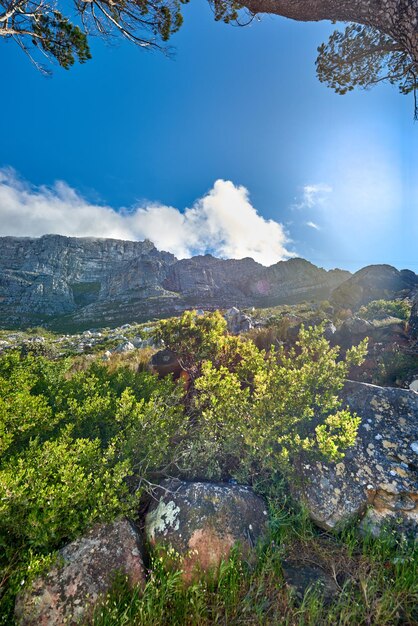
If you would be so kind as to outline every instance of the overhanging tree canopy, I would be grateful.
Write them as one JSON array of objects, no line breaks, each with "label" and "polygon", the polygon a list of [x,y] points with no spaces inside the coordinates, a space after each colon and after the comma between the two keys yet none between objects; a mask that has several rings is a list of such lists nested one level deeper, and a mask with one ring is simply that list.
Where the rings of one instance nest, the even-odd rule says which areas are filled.
[{"label": "overhanging tree canopy", "polygon": [[[317,71],[319,79],[339,93],[345,93],[357,86],[365,88],[385,80],[398,85],[401,93],[417,92],[418,84],[418,0],[240,0],[209,0],[217,20],[244,24],[247,20],[241,17],[245,12],[250,18],[262,13],[274,14],[300,21],[313,21],[328,20],[348,23],[344,31],[335,30],[327,43],[318,47]],[[67,70],[77,60],[82,63],[91,58],[88,43],[88,34],[100,34],[107,37],[119,35],[142,47],[163,49],[164,45],[182,24],[182,5],[189,0],[73,0],[72,15],[65,15],[60,7],[61,0],[0,0],[0,36],[14,40],[30,57],[37,66],[43,68],[34,52],[41,52],[50,60],[54,60]]]}]

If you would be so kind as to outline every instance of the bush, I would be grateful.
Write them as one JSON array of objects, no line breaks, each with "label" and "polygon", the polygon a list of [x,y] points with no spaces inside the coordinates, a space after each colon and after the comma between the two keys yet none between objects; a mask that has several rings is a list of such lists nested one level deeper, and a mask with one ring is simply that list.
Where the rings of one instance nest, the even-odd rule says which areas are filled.
[{"label": "bush", "polygon": [[369,320],[378,319],[383,319],[387,317],[394,317],[405,321],[409,319],[411,305],[405,300],[382,300],[373,301],[359,309],[359,315],[365,319]]},{"label": "bush", "polygon": [[132,509],[141,496],[141,489],[130,495],[127,485],[142,486],[152,479],[176,457],[176,436],[180,441],[185,422],[181,398],[184,391],[169,380],[160,381],[148,372],[137,373],[126,367],[110,372],[102,365],[94,363],[83,372],[70,373],[71,363],[68,359],[55,362],[31,355],[23,357],[17,352],[9,352],[0,358],[0,612],[5,618],[4,623],[9,623],[14,593],[19,580],[27,579],[29,568],[34,568],[34,563],[49,563],[47,556],[98,521],[111,519]]},{"label": "bush", "polygon": [[244,338],[227,336],[217,314],[206,314],[204,327],[210,330],[210,352],[202,351],[193,354],[193,342],[187,343],[187,331],[191,328],[197,334],[190,311],[175,324],[164,324],[164,340],[171,349],[180,354],[193,373],[188,410],[192,423],[185,452],[188,467],[195,476],[220,479],[233,476],[247,482],[252,480],[257,472],[290,472],[292,459],[302,450],[339,460],[344,454],[343,450],[354,443],[360,419],[339,405],[338,395],[351,365],[360,363],[365,356],[366,342],[347,351],[345,359],[338,361],[338,348],[331,348],[323,335],[323,326],[300,330],[296,346],[287,352],[283,347],[266,353]]}]

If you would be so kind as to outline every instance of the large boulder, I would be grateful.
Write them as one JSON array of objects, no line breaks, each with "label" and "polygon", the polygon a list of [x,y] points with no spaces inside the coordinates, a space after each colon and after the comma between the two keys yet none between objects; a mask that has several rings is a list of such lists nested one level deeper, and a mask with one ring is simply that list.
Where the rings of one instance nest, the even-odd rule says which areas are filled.
[{"label": "large boulder", "polygon": [[338,331],[334,333],[333,337],[331,338],[333,342],[341,346],[346,349],[358,343],[363,339],[371,336],[374,330],[372,323],[356,316],[353,316],[343,321]]},{"label": "large boulder", "polygon": [[223,559],[227,558],[233,545],[238,544],[245,555],[251,556],[251,549],[267,530],[267,504],[248,487],[227,484],[196,482],[185,482],[177,480],[167,480],[162,483],[157,499],[153,501],[146,517],[145,530],[148,541],[156,549],[166,549],[173,548],[179,556],[179,565],[183,572],[184,582],[190,582],[202,572],[215,571]]},{"label": "large boulder", "polygon": [[59,551],[57,563],[45,576],[35,579],[31,586],[18,594],[15,607],[16,622],[21,626],[58,626],[62,624],[69,626],[82,623],[90,616],[96,603],[110,590],[116,572],[126,575],[131,585],[143,585],[145,581],[140,542],[137,533],[127,520],[121,519],[109,524],[99,524],[94,527],[84,536],[74,541]]},{"label": "large boulder", "polygon": [[348,406],[362,418],[356,445],[347,450],[344,459],[338,463],[303,460],[300,467],[301,477],[295,491],[305,502],[312,518],[318,525],[328,530],[357,517],[365,515],[362,524],[377,535],[384,522],[395,522],[400,531],[417,533],[418,525],[418,394],[413,391],[396,388],[385,388],[359,382],[347,382],[341,394],[343,404]]}]

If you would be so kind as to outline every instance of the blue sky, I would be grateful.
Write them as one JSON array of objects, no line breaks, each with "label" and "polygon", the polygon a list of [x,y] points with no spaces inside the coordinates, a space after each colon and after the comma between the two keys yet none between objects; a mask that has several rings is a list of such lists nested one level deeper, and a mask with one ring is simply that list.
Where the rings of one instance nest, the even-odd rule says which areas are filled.
[{"label": "blue sky", "polygon": [[[385,262],[418,271],[416,244],[418,237],[418,124],[414,123],[411,98],[398,95],[395,89],[384,85],[369,91],[338,96],[316,80],[314,64],[316,48],[334,28],[329,24],[303,24],[269,16],[243,29],[216,23],[207,4],[193,2],[185,7],[185,24],[171,42],[176,47],[174,59],[140,50],[126,43],[108,44],[98,39],[92,41],[93,60],[68,72],[55,68],[52,79],[41,76],[14,45],[1,43],[4,94],[1,100],[2,128],[0,143],[0,234],[34,235],[50,230],[63,233],[158,237],[159,230],[166,230],[159,243],[169,248],[171,234],[175,254],[195,252],[211,250],[217,254],[259,254],[259,260],[268,263],[295,253],[327,268],[338,266],[354,270],[367,264]],[[126,218],[117,228],[113,208]],[[108,215],[113,225],[103,232],[101,225]],[[200,237],[194,237],[193,228],[200,229]],[[178,219],[178,209],[187,221]],[[77,219],[78,230],[70,230]],[[218,179],[228,182],[214,186]],[[138,225],[142,218],[147,228]]]}]

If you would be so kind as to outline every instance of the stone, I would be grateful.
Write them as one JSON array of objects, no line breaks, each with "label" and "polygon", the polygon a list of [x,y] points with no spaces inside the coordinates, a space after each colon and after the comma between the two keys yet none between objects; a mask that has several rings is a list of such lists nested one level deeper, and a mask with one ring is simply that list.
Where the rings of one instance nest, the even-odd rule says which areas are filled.
[{"label": "stone", "polygon": [[152,355],[149,363],[151,370],[157,374],[161,378],[168,375],[172,375],[175,380],[181,375],[183,369],[176,353],[168,349],[164,349],[159,351]]},{"label": "stone", "polygon": [[412,339],[418,339],[418,292],[414,298],[408,324],[408,330],[409,334]]},{"label": "stone", "polygon": [[46,575],[36,579],[30,587],[19,592],[16,599],[15,610],[16,623],[20,626],[73,626],[85,622],[92,613],[95,605],[104,597],[111,587],[116,572],[127,575],[130,586],[145,585],[144,569],[141,553],[141,544],[138,534],[126,519],[120,519],[110,524],[97,524],[84,536],[72,542],[59,551],[57,563]]},{"label": "stone", "polygon": [[361,525],[364,529],[369,525],[373,533],[377,534],[385,523],[394,523],[400,532],[416,534],[418,527],[418,455],[413,444],[418,441],[418,394],[409,390],[397,388],[385,388],[363,383],[348,381],[341,393],[343,404],[359,415],[362,419],[355,445],[345,451],[345,457],[338,463],[300,459],[299,484],[293,486],[295,494],[305,502],[311,517],[320,527],[330,530],[355,518],[364,517]]},{"label": "stone", "polygon": [[327,322],[324,327],[324,336],[328,341],[332,340],[337,330],[335,326],[332,322]]},{"label": "stone", "polygon": [[418,393],[418,379],[414,379],[409,385],[409,389],[417,393]]},{"label": "stone", "polygon": [[119,353],[126,353],[135,350],[135,346],[129,341],[123,343],[118,345],[115,349],[114,352]]},{"label": "stone", "polygon": [[372,323],[357,316],[353,316],[343,321],[339,329],[330,338],[333,344],[337,344],[346,349],[354,345],[356,345],[363,339],[372,335],[374,331],[374,327]]},{"label": "stone", "polygon": [[238,309],[235,307],[233,307],[227,311],[224,316],[227,322],[227,328],[230,333],[234,334],[238,334],[242,332],[246,332],[250,330],[254,327],[253,321],[251,317],[244,314]]},{"label": "stone", "polygon": [[265,501],[247,487],[236,485],[219,483],[187,482],[176,480],[167,480],[162,483],[157,499],[153,501],[146,516],[145,529],[147,540],[154,549],[166,549],[173,548],[179,556],[183,579],[187,583],[196,579],[202,572],[215,571],[222,561],[227,558],[233,545],[238,544],[243,554],[251,559],[252,550],[256,544],[264,535],[267,529],[268,515]]},{"label": "stone", "polygon": [[315,564],[308,564],[298,560],[284,560],[282,564],[283,573],[286,584],[298,603],[302,602],[307,592],[312,591],[318,593],[322,598],[325,605],[329,605],[339,595],[339,589],[335,581],[332,576],[319,566]]}]

